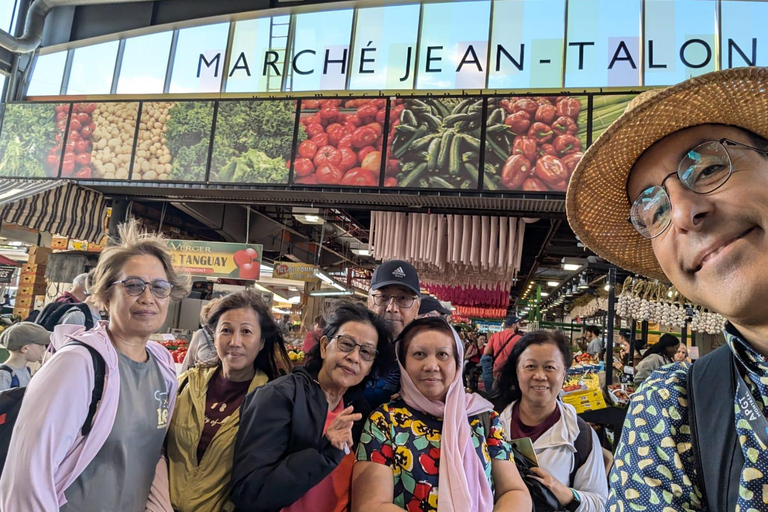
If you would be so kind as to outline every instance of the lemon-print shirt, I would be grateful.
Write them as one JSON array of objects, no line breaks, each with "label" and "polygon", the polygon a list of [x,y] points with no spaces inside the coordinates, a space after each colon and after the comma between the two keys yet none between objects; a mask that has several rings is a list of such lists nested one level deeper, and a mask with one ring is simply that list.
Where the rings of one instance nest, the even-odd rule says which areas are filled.
[{"label": "lemon-print shirt", "polygon": [[[411,512],[424,512],[437,511],[438,481],[442,419],[412,409],[401,399],[384,405],[373,411],[366,422],[356,453],[357,461],[370,461],[388,466],[393,470],[394,484],[394,504]],[[486,475],[493,489],[491,474],[491,459],[510,460],[511,448],[497,413],[492,411],[490,432],[487,436],[479,415],[469,418],[474,446],[485,468]]]},{"label": "lemon-print shirt", "polygon": [[[687,401],[688,363],[676,363],[656,370],[634,395],[631,401],[609,480],[611,489],[606,510],[612,512],[639,510],[646,512],[666,512],[706,510],[699,487],[693,452]],[[751,430],[733,396],[736,418],[736,430],[745,458],[745,465],[742,471],[737,509],[743,512],[768,512],[768,505],[764,501],[764,487],[768,487],[768,480],[758,468],[768,468],[768,452]],[[768,407],[768,385],[760,380],[768,381],[768,361],[742,340],[733,327],[729,326],[725,332],[726,341],[735,355],[750,390],[764,414]],[[719,461],[708,461],[715,465]]]}]

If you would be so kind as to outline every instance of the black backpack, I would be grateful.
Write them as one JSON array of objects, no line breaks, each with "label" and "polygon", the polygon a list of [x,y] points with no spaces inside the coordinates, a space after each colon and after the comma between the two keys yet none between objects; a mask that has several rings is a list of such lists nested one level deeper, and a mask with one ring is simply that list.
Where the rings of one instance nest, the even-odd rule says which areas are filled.
[{"label": "black backpack", "polygon": [[[26,387],[17,387],[0,392],[0,476],[8,454],[12,434],[22,403]],[[91,355],[95,372],[95,381],[88,413],[81,430],[84,437],[91,432],[93,418],[103,393],[105,375],[106,371],[104,358],[92,347],[75,339],[64,346],[79,345],[85,347]]]},{"label": "black backpack", "polygon": [[58,325],[62,318],[74,308],[78,309],[85,315],[85,329],[90,330],[94,325],[90,308],[87,304],[81,302],[77,303],[54,303],[48,304],[38,316],[34,322],[42,326],[49,331],[53,331],[55,326]]}]

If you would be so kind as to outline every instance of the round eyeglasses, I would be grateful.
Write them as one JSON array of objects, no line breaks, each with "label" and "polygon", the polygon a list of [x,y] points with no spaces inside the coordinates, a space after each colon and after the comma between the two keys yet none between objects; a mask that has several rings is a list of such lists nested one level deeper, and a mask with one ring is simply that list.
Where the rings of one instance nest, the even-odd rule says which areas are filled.
[{"label": "round eyeglasses", "polygon": [[151,293],[158,298],[165,298],[169,297],[175,287],[167,281],[158,279],[151,282],[147,282],[139,278],[135,278],[131,277],[124,280],[112,282],[113,285],[122,284],[127,294],[131,296],[139,296],[143,294],[148,284],[150,287]]},{"label": "round eyeglasses", "polygon": [[411,296],[391,296],[383,294],[374,294],[373,297],[374,304],[379,307],[388,307],[390,303],[394,300],[397,306],[401,308],[407,309],[413,306],[413,305],[417,297]]},{"label": "round eyeglasses", "polygon": [[342,352],[349,353],[355,350],[356,347],[360,347],[360,358],[368,362],[374,361],[379,351],[369,345],[361,344],[357,343],[353,338],[345,335],[337,335],[332,339],[335,339],[338,347]]},{"label": "round eyeglasses", "polygon": [[761,149],[728,139],[724,138],[716,141],[706,141],[689,150],[682,158],[676,171],[666,176],[659,185],[650,187],[642,191],[632,204],[628,220],[641,235],[651,240],[662,234],[671,224],[672,204],[664,182],[675,175],[684,187],[697,194],[707,194],[715,191],[725,184],[733,173],[733,162],[726,146],[733,146],[768,154],[768,150]]}]

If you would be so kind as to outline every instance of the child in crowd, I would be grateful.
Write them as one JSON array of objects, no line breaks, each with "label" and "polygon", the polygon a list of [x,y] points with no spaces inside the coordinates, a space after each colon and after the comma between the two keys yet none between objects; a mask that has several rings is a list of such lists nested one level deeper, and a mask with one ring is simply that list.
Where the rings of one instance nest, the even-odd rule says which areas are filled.
[{"label": "child in crowd", "polygon": [[0,343],[8,349],[10,356],[0,368],[0,390],[27,386],[31,378],[31,372],[27,364],[40,361],[50,341],[50,333],[40,325],[28,322],[21,322],[6,329],[0,336]]}]

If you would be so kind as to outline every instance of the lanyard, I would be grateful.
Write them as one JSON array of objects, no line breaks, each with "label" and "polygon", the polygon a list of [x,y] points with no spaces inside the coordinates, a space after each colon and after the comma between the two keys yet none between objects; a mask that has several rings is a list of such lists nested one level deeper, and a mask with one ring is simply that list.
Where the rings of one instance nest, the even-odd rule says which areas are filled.
[{"label": "lanyard", "polygon": [[742,376],[735,359],[734,360],[737,390],[736,396],[739,406],[745,418],[749,423],[751,428],[759,438],[764,446],[768,446],[768,423],[761,410],[755,400]]}]

